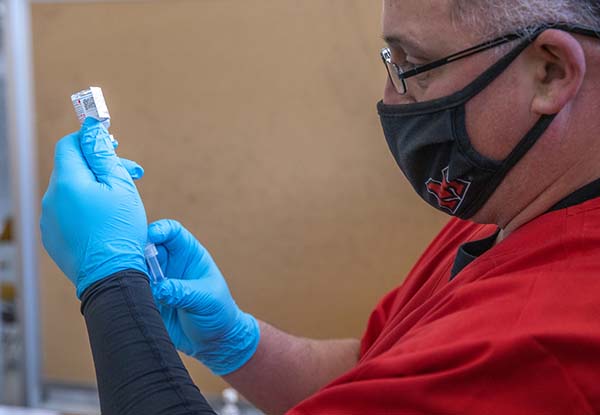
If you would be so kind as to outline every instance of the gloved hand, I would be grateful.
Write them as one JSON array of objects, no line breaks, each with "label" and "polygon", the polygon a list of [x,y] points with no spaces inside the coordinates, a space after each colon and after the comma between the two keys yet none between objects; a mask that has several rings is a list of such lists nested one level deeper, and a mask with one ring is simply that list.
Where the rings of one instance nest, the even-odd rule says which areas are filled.
[{"label": "gloved hand", "polygon": [[68,135],[56,143],[55,164],[48,188],[42,202],[42,211],[40,225],[43,245],[54,261],[76,287],[78,298],[92,284],[119,271],[134,269],[147,273],[144,252],[147,236],[147,222],[144,207],[133,180],[142,177],[143,169],[135,163],[117,157],[107,131],[99,121],[88,117],[79,132]]},{"label": "gloved hand", "polygon": [[158,258],[167,280],[153,287],[154,296],[159,303],[159,309],[171,338],[178,349],[187,354],[198,359],[216,374],[220,376],[228,374],[242,367],[255,354],[260,338],[259,326],[255,318],[239,309],[232,297],[223,276],[207,250],[196,240],[192,234],[174,220],[162,220],[149,225],[148,235],[149,241],[155,244],[159,253]]}]

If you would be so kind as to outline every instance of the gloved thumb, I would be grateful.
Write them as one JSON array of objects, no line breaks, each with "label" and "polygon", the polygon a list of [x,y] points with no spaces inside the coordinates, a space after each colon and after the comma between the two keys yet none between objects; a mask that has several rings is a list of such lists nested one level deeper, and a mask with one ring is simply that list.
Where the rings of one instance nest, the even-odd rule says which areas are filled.
[{"label": "gloved thumb", "polygon": [[83,155],[96,178],[100,183],[110,184],[111,178],[116,177],[130,181],[131,179],[129,174],[116,154],[108,132],[101,122],[92,118],[86,118],[80,133],[80,144]]},{"label": "gloved thumb", "polygon": [[160,304],[190,312],[192,312],[197,308],[198,304],[203,302],[204,293],[198,290],[198,280],[185,280],[169,279],[162,282],[153,287],[153,293],[155,298]]},{"label": "gloved thumb", "polygon": [[122,164],[125,169],[126,169],[133,180],[137,180],[141,179],[144,175],[144,170],[142,166],[141,166],[137,163],[131,160],[123,158],[120,158]]}]

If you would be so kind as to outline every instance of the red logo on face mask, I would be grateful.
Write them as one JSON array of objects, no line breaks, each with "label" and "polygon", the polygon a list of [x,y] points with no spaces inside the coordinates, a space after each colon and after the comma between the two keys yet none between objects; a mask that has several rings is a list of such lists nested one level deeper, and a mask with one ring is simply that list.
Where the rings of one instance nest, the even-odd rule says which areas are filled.
[{"label": "red logo on face mask", "polygon": [[461,205],[470,186],[471,182],[458,179],[449,182],[449,167],[442,170],[442,182],[430,178],[426,183],[427,191],[435,196],[440,207],[449,211],[453,214],[455,214]]}]

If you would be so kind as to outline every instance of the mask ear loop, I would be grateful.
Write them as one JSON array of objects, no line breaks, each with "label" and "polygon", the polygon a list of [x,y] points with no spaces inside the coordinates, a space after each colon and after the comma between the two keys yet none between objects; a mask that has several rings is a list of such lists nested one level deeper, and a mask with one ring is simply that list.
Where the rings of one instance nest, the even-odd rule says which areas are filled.
[{"label": "mask ear loop", "polygon": [[[539,119],[515,147],[507,157],[501,162],[499,167],[491,177],[484,190],[477,194],[475,198],[468,208],[458,216],[462,219],[468,219],[474,216],[483,206],[488,200],[509,172],[536,143],[550,126],[552,122],[558,114],[551,114],[549,115],[542,115]],[[533,42],[544,31],[549,28],[545,26],[540,28],[534,33],[524,42],[520,45],[521,52]],[[461,134],[466,134],[466,130],[464,122],[461,124],[464,129]]]},{"label": "mask ear loop", "polygon": [[[491,82],[484,82],[483,87],[467,97],[461,104],[451,109],[453,111],[452,118],[452,127],[458,148],[462,155],[474,166],[480,169],[486,170],[490,173],[495,173],[506,159],[500,160],[493,160],[479,153],[474,148],[466,128],[466,103],[477,95],[486,88],[504,72],[514,61],[534,40],[543,30],[539,29],[539,32],[527,38],[514,48],[499,61],[497,62],[498,66],[494,65],[480,76],[479,79],[485,78]],[[455,177],[450,176],[451,180]]]},{"label": "mask ear loop", "polygon": [[544,133],[558,114],[543,115],[529,131],[523,139],[522,139],[501,164],[499,169],[495,172],[486,185],[485,190],[479,193],[466,210],[458,216],[462,219],[468,219],[474,216],[483,206],[488,200],[509,172],[535,144]]}]

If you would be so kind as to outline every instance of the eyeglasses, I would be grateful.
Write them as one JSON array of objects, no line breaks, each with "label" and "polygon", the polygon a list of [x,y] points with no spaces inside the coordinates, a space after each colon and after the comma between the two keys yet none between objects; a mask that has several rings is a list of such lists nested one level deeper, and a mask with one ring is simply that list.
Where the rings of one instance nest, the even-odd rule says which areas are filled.
[{"label": "eyeglasses", "polygon": [[391,81],[397,92],[402,95],[406,94],[408,90],[406,79],[410,78],[423,73],[484,51],[523,37],[522,34],[512,33],[480,44],[426,64],[415,66],[411,64],[411,68],[407,68],[393,62],[391,50],[387,47],[382,49],[380,53]]},{"label": "eyeglasses", "polygon": [[398,93],[404,96],[407,92],[407,79],[447,64],[473,55],[517,39],[522,39],[527,38],[531,41],[535,40],[542,32],[548,29],[555,29],[596,38],[600,38],[600,31],[592,28],[565,23],[547,23],[531,27],[488,41],[426,64],[416,66],[412,65],[411,68],[405,68],[398,64],[392,62],[392,55],[389,48],[383,48],[380,53],[391,81]]}]

